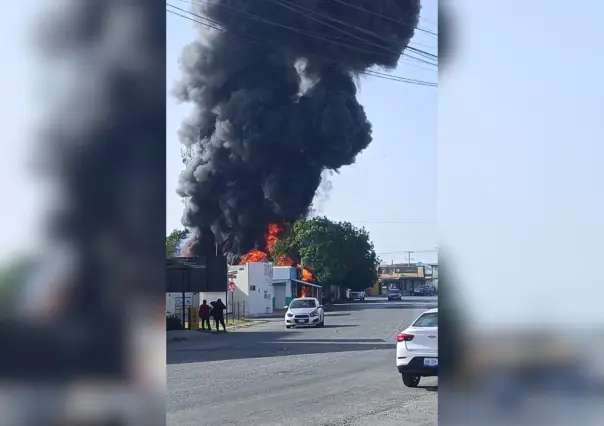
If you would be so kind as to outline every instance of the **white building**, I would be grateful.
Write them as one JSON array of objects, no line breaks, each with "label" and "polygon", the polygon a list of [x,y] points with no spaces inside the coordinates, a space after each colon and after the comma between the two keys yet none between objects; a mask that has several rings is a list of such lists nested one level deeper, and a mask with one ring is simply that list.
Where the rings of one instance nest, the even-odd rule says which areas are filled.
[{"label": "white building", "polygon": [[238,316],[247,316],[254,315],[269,314],[273,312],[274,308],[273,285],[273,267],[272,263],[257,263],[255,262],[242,265],[229,266],[229,270],[230,280],[235,283],[235,292],[229,292],[227,304],[231,306],[230,312],[234,313]]},{"label": "white building", "polygon": [[297,268],[289,266],[277,266],[273,268],[273,282],[274,304],[274,309],[282,309],[290,303],[292,299],[304,295],[310,297],[315,297],[321,300],[322,294],[322,287],[318,285],[297,279]]}]

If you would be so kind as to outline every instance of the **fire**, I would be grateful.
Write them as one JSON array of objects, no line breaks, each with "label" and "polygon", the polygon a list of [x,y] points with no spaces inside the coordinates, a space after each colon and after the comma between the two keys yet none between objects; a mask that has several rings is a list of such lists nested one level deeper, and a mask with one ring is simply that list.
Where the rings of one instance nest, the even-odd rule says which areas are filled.
[{"label": "fire", "polygon": [[[313,278],[313,275],[308,269],[304,268],[302,270],[302,281],[308,282],[312,282]],[[300,265],[297,266],[300,267]]]},{"label": "fire", "polygon": [[244,254],[241,258],[240,264],[245,264],[251,262],[265,262],[269,260],[269,258],[268,254],[260,250],[256,249],[251,249],[248,253]]},{"label": "fire", "polygon": [[308,296],[311,292],[310,293],[310,288],[307,286],[303,285],[301,288],[300,293],[300,298],[304,298]]},{"label": "fire", "polygon": [[[266,262],[271,260],[269,253],[272,252],[275,245],[284,229],[284,226],[277,224],[269,224],[267,231],[265,234],[265,239],[267,252],[257,249],[253,249],[241,256],[240,264],[245,264],[251,262]],[[286,255],[281,255],[278,259],[274,259],[277,266],[292,266],[296,263]],[[306,268],[302,268],[302,280],[310,283],[313,279],[313,274]],[[302,266],[298,264],[297,267],[299,268]]]}]

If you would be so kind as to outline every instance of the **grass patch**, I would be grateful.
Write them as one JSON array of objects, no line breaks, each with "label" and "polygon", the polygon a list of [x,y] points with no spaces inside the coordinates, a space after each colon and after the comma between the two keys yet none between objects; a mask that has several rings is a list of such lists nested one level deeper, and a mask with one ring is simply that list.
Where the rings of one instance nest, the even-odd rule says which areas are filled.
[{"label": "grass patch", "polygon": [[[239,319],[231,319],[229,318],[227,323],[226,318],[225,320],[227,327],[243,327],[252,326],[256,324],[263,322],[261,321],[257,321],[243,318]],[[213,319],[210,322],[212,329],[216,328],[215,327],[215,323]],[[188,322],[185,322],[185,327],[188,328]],[[198,330],[202,330],[200,326]]]},{"label": "grass patch", "polygon": [[247,326],[255,324],[255,322],[248,319],[242,318],[240,319],[229,319],[227,325],[228,326]]}]

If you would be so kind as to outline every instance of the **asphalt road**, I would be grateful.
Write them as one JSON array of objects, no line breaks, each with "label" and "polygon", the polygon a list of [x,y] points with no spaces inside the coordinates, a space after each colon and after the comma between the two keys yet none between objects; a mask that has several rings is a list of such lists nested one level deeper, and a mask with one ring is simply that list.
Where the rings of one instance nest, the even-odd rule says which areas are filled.
[{"label": "asphalt road", "polygon": [[197,426],[208,425],[301,425],[363,425],[432,426],[437,424],[437,378],[423,378],[417,390],[404,387],[395,366],[395,335],[423,311],[437,305],[436,298],[410,298],[403,302],[387,302],[383,298],[334,306],[326,313],[325,328],[303,328],[286,330],[282,321],[275,319],[253,327],[208,336],[202,340],[169,344],[167,355],[168,366],[167,425]]}]

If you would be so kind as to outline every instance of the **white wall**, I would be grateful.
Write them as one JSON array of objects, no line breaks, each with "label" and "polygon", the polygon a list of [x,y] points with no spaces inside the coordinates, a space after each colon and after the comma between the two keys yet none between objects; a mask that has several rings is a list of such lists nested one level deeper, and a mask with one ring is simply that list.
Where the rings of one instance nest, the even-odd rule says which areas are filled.
[{"label": "white wall", "polygon": [[272,306],[273,292],[272,286],[273,276],[273,267],[272,263],[247,263],[248,273],[248,283],[249,293],[248,297],[249,307],[249,313],[252,315],[269,313],[273,312]]},{"label": "white wall", "polygon": [[[272,313],[272,301],[273,297],[272,282],[274,270],[272,263],[258,262],[260,263],[249,263],[245,265],[230,266],[229,272],[236,272],[236,276],[230,280],[236,284],[236,289],[232,297],[236,312],[239,303],[239,310],[242,314],[245,305],[245,315],[255,315],[259,314]],[[231,297],[229,294],[229,303]]]},{"label": "white wall", "polygon": [[[182,315],[182,293],[166,293],[166,314],[170,313],[175,314],[179,316]],[[190,306],[194,309],[198,309],[200,304],[200,293],[194,293],[187,292],[185,295],[185,305],[187,308],[190,300]]]},{"label": "white wall", "polygon": [[273,280],[290,280],[296,278],[296,268],[288,266],[274,266],[273,269]]},{"label": "white wall", "polygon": [[[249,293],[248,276],[248,270],[247,265],[237,265],[229,267],[229,273],[237,272],[236,276],[230,279],[230,281],[234,282],[236,286],[235,290],[232,295],[229,295],[229,300],[234,305],[239,304],[239,309],[242,314],[249,315],[249,306],[248,297]],[[245,302],[245,312],[244,314],[243,307]]]}]

